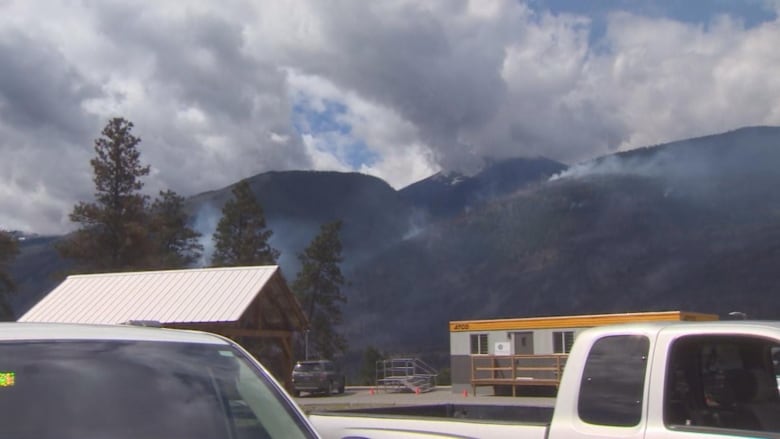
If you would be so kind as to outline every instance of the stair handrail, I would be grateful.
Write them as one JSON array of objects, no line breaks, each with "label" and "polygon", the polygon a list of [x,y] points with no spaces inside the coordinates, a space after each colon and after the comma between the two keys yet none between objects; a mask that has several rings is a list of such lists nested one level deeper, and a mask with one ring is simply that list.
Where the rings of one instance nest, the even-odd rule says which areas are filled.
[{"label": "stair handrail", "polygon": [[376,363],[376,381],[378,385],[381,381],[386,381],[391,378],[418,378],[423,379],[427,382],[427,386],[435,387],[438,374],[437,370],[419,358],[403,356],[405,357],[393,357],[388,359],[378,360]]}]

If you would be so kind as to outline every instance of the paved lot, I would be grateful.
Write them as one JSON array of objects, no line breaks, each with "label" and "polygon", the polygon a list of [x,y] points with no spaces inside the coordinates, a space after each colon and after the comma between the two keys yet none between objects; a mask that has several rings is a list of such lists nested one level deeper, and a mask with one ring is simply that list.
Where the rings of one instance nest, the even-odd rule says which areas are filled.
[{"label": "paved lot", "polygon": [[527,397],[493,396],[491,387],[479,388],[477,396],[453,393],[450,387],[438,387],[431,391],[419,394],[386,392],[379,390],[372,391],[370,387],[347,387],[344,394],[327,396],[304,394],[294,400],[306,411],[319,410],[336,410],[354,408],[419,405],[456,404],[516,405],[550,407],[554,405],[554,398],[544,397]]}]

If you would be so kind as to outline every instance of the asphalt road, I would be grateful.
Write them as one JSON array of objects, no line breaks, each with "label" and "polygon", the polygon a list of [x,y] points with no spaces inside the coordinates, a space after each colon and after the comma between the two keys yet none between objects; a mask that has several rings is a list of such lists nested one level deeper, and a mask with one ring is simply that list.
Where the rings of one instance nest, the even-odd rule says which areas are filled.
[{"label": "asphalt road", "polygon": [[317,410],[341,410],[355,408],[423,405],[456,404],[512,405],[546,407],[553,407],[555,398],[543,397],[527,397],[493,396],[491,387],[480,388],[477,396],[471,395],[465,396],[459,393],[453,393],[450,387],[438,387],[430,391],[419,394],[388,392],[368,387],[346,387],[344,394],[326,395],[310,395],[305,393],[294,399],[302,409],[307,412]]}]

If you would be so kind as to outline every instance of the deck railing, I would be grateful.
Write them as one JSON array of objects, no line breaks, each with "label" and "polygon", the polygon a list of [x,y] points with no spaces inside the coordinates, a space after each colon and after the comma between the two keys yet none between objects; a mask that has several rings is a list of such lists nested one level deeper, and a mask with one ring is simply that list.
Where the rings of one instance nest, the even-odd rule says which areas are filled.
[{"label": "deck railing", "polygon": [[567,358],[567,354],[553,354],[549,355],[471,355],[471,380],[472,392],[476,395],[476,388],[480,386],[512,386],[512,396],[516,396],[516,387],[521,386],[551,386],[558,387]]}]

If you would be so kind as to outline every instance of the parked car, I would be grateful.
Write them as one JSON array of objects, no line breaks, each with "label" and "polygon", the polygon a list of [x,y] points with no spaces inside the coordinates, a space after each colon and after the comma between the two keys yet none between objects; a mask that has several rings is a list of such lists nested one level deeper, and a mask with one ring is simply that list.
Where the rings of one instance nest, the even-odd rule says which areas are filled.
[{"label": "parked car", "polygon": [[332,394],[336,392],[340,394],[344,392],[345,386],[345,377],[332,361],[326,360],[308,360],[297,362],[293,370],[292,376],[293,388],[293,395],[297,397],[302,392]]},{"label": "parked car", "polygon": [[319,437],[298,407],[264,368],[236,343],[217,335],[191,331],[125,326],[0,323],[0,437],[19,439],[75,439],[98,438],[127,439],[163,438],[214,439],[282,438],[315,439]]}]

